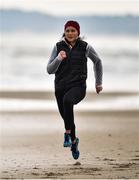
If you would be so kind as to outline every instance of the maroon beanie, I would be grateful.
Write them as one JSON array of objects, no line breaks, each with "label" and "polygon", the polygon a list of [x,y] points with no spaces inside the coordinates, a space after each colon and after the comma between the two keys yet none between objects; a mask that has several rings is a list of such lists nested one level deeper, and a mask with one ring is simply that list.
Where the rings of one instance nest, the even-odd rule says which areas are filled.
[{"label": "maroon beanie", "polygon": [[65,26],[64,27],[64,31],[67,27],[71,26],[75,28],[78,32],[78,35],[80,35],[80,26],[78,22],[74,21],[71,20],[71,21],[66,22]]}]

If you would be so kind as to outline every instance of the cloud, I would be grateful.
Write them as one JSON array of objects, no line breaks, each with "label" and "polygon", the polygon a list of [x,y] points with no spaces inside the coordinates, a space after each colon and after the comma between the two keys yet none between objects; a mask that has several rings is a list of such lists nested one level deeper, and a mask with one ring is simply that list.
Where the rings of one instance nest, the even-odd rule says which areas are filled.
[{"label": "cloud", "polygon": [[0,0],[0,7],[3,8],[15,8],[27,10],[31,11],[34,10],[43,12],[49,14],[47,13],[58,16],[65,15],[63,16],[74,15],[83,15],[102,14],[139,14],[138,8],[137,8],[139,1],[137,0],[89,0],[5,0],[7,1]]}]

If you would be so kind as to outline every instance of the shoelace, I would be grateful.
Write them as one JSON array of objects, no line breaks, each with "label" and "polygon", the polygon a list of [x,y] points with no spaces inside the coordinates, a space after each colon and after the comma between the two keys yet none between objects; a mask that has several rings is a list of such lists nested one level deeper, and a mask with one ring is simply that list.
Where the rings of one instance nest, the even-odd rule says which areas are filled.
[{"label": "shoelace", "polygon": [[76,143],[74,144],[72,144],[71,150],[73,151],[77,151],[77,147]]}]

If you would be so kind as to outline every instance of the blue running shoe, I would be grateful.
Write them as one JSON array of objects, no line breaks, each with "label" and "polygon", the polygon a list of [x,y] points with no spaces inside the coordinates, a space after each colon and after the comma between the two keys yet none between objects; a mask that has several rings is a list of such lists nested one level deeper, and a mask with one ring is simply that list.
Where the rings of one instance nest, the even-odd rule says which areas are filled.
[{"label": "blue running shoe", "polygon": [[72,144],[71,149],[73,158],[76,159],[78,159],[80,154],[79,149],[78,151],[79,138],[76,138],[76,143]]},{"label": "blue running shoe", "polygon": [[64,133],[64,141],[63,146],[66,147],[71,147],[72,143],[70,134]]}]

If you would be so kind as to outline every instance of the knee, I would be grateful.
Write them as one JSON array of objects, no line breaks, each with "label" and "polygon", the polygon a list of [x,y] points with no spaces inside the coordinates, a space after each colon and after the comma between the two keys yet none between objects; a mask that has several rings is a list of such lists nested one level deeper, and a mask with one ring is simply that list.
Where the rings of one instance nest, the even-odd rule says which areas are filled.
[{"label": "knee", "polygon": [[68,97],[64,97],[63,102],[63,104],[67,105],[71,105],[72,103],[71,99]]},{"label": "knee", "polygon": [[74,122],[71,124],[71,130],[74,131],[75,131],[75,127],[76,129]]}]

